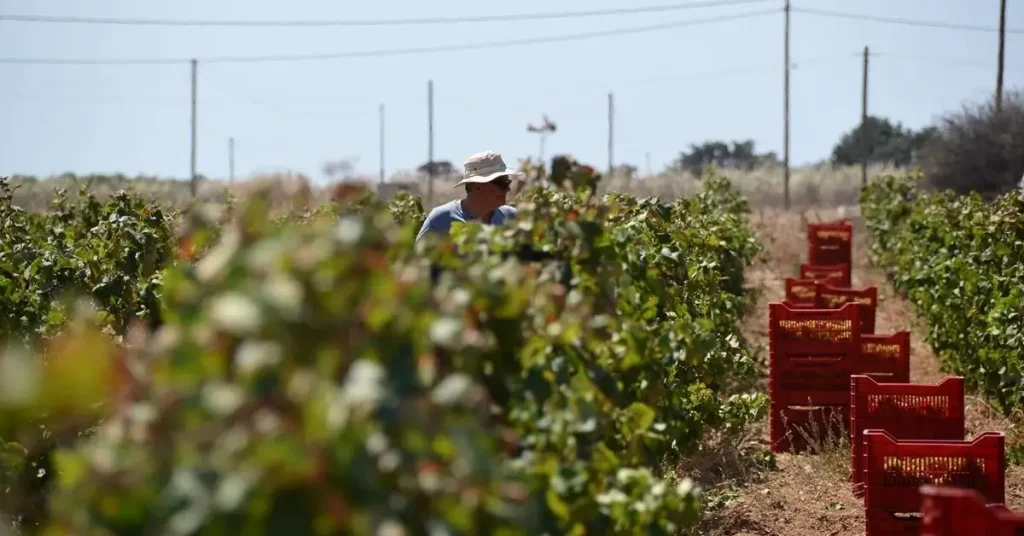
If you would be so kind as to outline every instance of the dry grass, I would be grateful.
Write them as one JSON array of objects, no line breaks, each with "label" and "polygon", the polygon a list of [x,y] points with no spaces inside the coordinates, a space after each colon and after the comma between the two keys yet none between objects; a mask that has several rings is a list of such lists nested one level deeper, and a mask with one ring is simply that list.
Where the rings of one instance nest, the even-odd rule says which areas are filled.
[{"label": "dry grass", "polygon": [[[177,208],[185,207],[192,199],[188,181],[144,176],[140,177],[115,176],[77,177],[63,175],[40,180],[15,177],[13,181],[18,188],[14,202],[28,210],[41,211],[49,208],[55,188],[64,188],[73,194],[80,185],[87,184],[92,192],[102,199],[121,189],[130,189],[146,198]],[[791,201],[794,209],[821,206],[856,206],[860,183],[860,170],[855,167],[833,169],[827,166],[792,169],[791,177]],[[282,173],[257,175],[230,184],[226,181],[201,179],[197,187],[199,199],[223,203],[230,194],[241,198],[260,186],[270,186],[277,198],[297,189],[308,189],[311,204],[321,203],[329,199],[332,184],[313,180],[303,176]],[[601,191],[620,191],[642,196],[655,196],[668,200],[693,194],[701,190],[701,181],[686,174],[662,173],[654,176],[631,179],[614,175],[602,184]],[[726,170],[726,174],[738,189],[758,208],[777,208],[783,205],[783,171],[776,166],[747,171]],[[453,188],[458,176],[435,179],[432,197],[426,200],[427,178],[421,174],[400,171],[389,178],[390,188],[402,185],[423,198],[425,208],[460,197],[464,190]],[[377,178],[359,177],[352,182],[362,182],[372,189],[377,189]],[[878,168],[870,170],[872,175],[885,170]]]},{"label": "dry grass", "polygon": [[[864,534],[863,500],[855,495],[849,481],[849,447],[847,439],[817,441],[818,454],[811,455],[777,454],[774,463],[734,462],[738,467],[717,470],[715,478],[701,478],[708,492],[708,512],[698,530],[701,535],[767,536],[772,535],[809,536],[813,535],[850,536]],[[836,210],[812,210],[787,213],[771,209],[755,211],[753,223],[767,250],[767,255],[747,272],[748,284],[763,291],[756,312],[745,320],[744,331],[751,343],[768,347],[765,312],[768,302],[784,298],[782,279],[795,271],[806,255],[805,226],[807,222],[832,220],[841,216]],[[924,341],[926,328],[915,316],[909,304],[894,292],[882,273],[870,264],[866,231],[855,209],[842,214],[855,223],[853,285],[859,287],[875,285],[879,288],[878,333],[909,329],[912,333],[911,378],[914,383],[936,382],[946,376],[935,354]],[[1007,433],[1008,445],[1022,443],[1018,418],[1007,419],[995,412],[979,396],[968,394],[966,410],[967,438],[987,430],[1001,430]],[[1006,473],[1006,501],[1011,508],[1024,508],[1024,468],[1012,465]],[[762,422],[744,445],[746,453],[755,449],[768,450],[767,422]],[[716,453],[723,463],[737,455],[734,449]]]},{"label": "dry grass", "polygon": [[[131,191],[150,201],[169,207],[180,209],[188,205],[193,200],[189,181],[150,177],[105,176],[79,177],[64,175],[41,180],[13,176],[10,181],[15,189],[13,202],[26,210],[35,211],[44,211],[50,208],[56,190],[63,188],[72,199],[81,187],[85,186],[89,192],[102,200],[121,190]],[[299,198],[305,197],[313,204],[329,199],[330,191],[327,186],[317,187],[310,184],[307,178],[300,175],[276,174],[256,176],[230,184],[220,181],[200,180],[197,185],[197,199],[223,204],[231,196],[242,198],[262,187],[269,188],[273,199],[282,203],[290,203]]]},{"label": "dry grass", "polygon": [[[824,206],[853,206],[857,204],[861,182],[860,167],[833,168],[828,165],[791,169],[790,192],[791,206],[796,209]],[[702,189],[701,181],[685,173],[665,172],[653,176],[634,178],[614,176],[603,182],[599,190],[624,192],[640,196],[655,196],[669,200],[696,194]],[[753,206],[760,208],[780,208],[784,205],[783,186],[783,169],[779,167],[765,167],[751,171],[724,170],[724,172],[740,192],[748,198]],[[455,180],[436,180],[431,205],[453,199],[461,195],[461,191],[451,187]],[[425,178],[408,175],[404,177],[424,196],[427,190]],[[892,170],[876,166],[868,171],[871,176]]]},{"label": "dry grass", "polygon": [[[790,184],[791,208],[798,209],[823,206],[832,207],[857,205],[861,183],[860,167],[833,168],[829,166],[811,166],[791,169]],[[783,186],[784,175],[782,167],[765,167],[751,171],[724,170],[724,172],[740,192],[748,198],[753,206],[763,208],[780,208],[784,205]],[[701,182],[686,174],[664,173],[656,176],[631,181],[621,177],[613,177],[606,187],[613,190],[626,191],[640,195],[652,195],[667,198],[673,198],[690,195],[700,190]],[[874,176],[889,170],[885,168],[876,167],[869,169],[869,175]]]}]

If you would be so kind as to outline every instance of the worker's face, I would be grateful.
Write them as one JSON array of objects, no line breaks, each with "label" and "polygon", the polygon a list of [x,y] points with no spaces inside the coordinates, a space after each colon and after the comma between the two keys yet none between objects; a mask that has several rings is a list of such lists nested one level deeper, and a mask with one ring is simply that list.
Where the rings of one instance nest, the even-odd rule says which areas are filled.
[{"label": "worker's face", "polygon": [[490,210],[495,209],[505,204],[511,187],[511,179],[507,176],[501,176],[487,183],[483,183],[478,185],[475,193],[479,199],[487,205]]}]

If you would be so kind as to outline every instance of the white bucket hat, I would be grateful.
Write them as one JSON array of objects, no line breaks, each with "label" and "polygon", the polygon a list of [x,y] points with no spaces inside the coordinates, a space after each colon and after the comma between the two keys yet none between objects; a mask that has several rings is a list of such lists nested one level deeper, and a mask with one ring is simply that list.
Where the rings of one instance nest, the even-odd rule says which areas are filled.
[{"label": "white bucket hat", "polygon": [[501,176],[507,176],[511,179],[519,179],[523,176],[520,171],[508,169],[500,153],[492,150],[472,155],[463,163],[464,171],[463,179],[453,186],[457,187],[469,183],[487,183]]}]

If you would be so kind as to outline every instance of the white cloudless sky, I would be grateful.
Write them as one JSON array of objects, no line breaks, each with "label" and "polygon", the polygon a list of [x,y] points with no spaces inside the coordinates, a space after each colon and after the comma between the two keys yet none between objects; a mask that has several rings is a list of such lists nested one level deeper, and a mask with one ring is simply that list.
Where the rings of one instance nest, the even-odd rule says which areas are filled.
[{"label": "white cloudless sky", "polygon": [[[547,141],[546,154],[569,153],[600,168],[607,164],[607,93],[615,95],[615,161],[646,168],[646,154],[657,171],[685,148],[708,139],[755,140],[758,151],[783,151],[783,2],[571,19],[414,26],[281,28],[115,26],[0,21],[0,58],[198,58],[198,172],[220,179],[228,175],[227,139],[236,138],[236,175],[287,168],[319,179],[326,161],[352,157],[359,172],[375,176],[379,168],[378,105],[386,105],[386,171],[414,168],[427,160],[427,80],[435,81],[435,159],[460,163],[471,153],[495,148],[511,161],[538,153],[538,138],[525,127],[547,113],[559,128]],[[186,61],[170,65],[0,65],[0,174],[117,173],[188,177],[190,160],[190,67]],[[992,98],[996,79],[998,33],[899,25],[794,12],[791,16],[791,155],[794,166],[825,158],[841,134],[859,122],[861,101],[861,51],[866,45],[879,56],[871,58],[869,111],[917,129],[963,104]],[[0,0],[0,14],[215,20],[352,19],[464,16],[630,7],[659,4],[669,0],[522,0],[516,3],[392,0],[369,2],[314,0]],[[312,54],[501,41],[609,30],[774,9],[780,12],[760,17],[574,41],[384,57],[261,63],[202,63],[205,57]],[[1000,0],[794,0],[792,6],[997,28]],[[1011,32],[1006,39],[1005,88],[1024,88],[1024,34]],[[1010,0],[1006,18],[1009,29],[1024,29],[1024,4]]]}]

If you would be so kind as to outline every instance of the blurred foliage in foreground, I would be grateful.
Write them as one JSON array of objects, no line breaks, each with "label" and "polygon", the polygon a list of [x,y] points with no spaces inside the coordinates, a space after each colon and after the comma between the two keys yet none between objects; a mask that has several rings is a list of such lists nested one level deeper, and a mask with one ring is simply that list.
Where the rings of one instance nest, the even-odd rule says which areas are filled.
[{"label": "blurred foliage in foreground", "polygon": [[[689,479],[660,474],[658,467],[691,454],[708,431],[735,433],[763,414],[764,396],[744,392],[756,372],[737,324],[750,302],[741,283],[758,247],[747,224],[747,205],[722,177],[711,178],[702,194],[668,204],[616,194],[596,196],[598,174],[561,156],[516,204],[520,216],[508,226],[455,225],[450,241],[432,236],[413,242],[424,210],[416,198],[401,196],[386,206],[359,192],[339,192],[333,204],[279,221],[267,218],[267,198],[256,196],[221,214],[199,206],[176,216],[174,239],[169,216],[122,196],[100,206],[86,199],[66,210],[73,233],[54,239],[57,211],[38,221],[6,203],[0,266],[48,265],[71,256],[65,289],[80,284],[89,305],[67,298],[61,306],[40,278],[4,283],[5,320],[34,292],[37,313],[4,333],[14,338],[0,360],[0,459],[9,487],[0,507],[27,531],[75,535],[205,534],[673,534],[697,521],[699,492]],[[119,280],[121,300],[104,301],[95,281]],[[31,253],[7,241],[24,232]],[[101,221],[125,224],[93,237]]]}]

